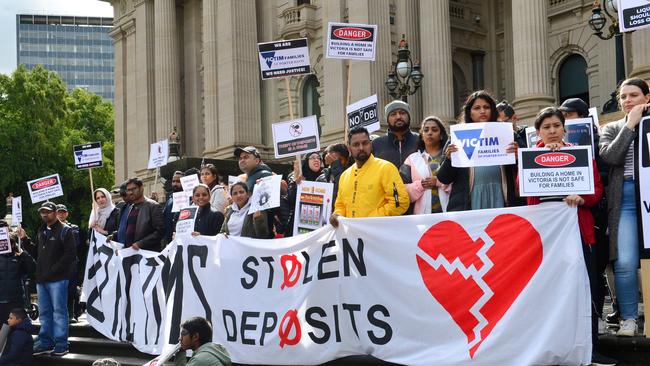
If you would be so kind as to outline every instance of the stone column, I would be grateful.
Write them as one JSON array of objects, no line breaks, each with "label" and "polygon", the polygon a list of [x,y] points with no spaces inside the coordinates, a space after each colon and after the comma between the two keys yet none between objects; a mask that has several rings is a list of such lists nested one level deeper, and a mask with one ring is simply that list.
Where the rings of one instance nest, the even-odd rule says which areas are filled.
[{"label": "stone column", "polygon": [[421,89],[422,89],[423,116],[435,115],[447,122],[454,120],[453,73],[452,69],[451,30],[448,0],[420,1],[420,33],[422,37],[420,44],[422,72],[424,76]]},{"label": "stone column", "polygon": [[[139,133],[138,140],[140,144],[148,144],[154,141],[156,136],[155,125],[155,82],[154,59],[154,9],[153,1],[148,0],[137,3],[135,9],[135,18],[137,27],[137,31],[135,37],[136,97],[137,108],[136,117]],[[140,159],[143,163],[148,160],[148,149],[139,149]],[[140,168],[146,168],[145,165]]]},{"label": "stone column", "polygon": [[[323,145],[336,141],[342,141],[342,134],[345,127],[346,119],[345,111],[346,101],[346,66],[348,61],[336,59],[323,58],[324,88],[323,96],[324,104],[321,121],[326,121],[322,127],[323,135],[322,134]],[[343,2],[339,0],[324,1],[322,10],[323,14],[322,19],[322,23],[323,29],[327,29],[328,22],[340,22],[342,19],[344,8]],[[324,37],[323,41],[327,41]]]},{"label": "stone column", "polygon": [[[266,146],[272,146],[272,124],[281,120],[279,116],[280,103],[279,95],[285,95],[284,93],[280,93],[278,89],[278,85],[284,85],[283,80],[267,80],[260,82],[261,101],[261,116],[262,128],[261,132],[262,136],[262,143]],[[278,14],[280,10],[276,6],[276,2],[265,0],[257,0],[258,34],[258,42],[270,42],[279,39]],[[322,8],[326,7],[328,2],[324,2]]]},{"label": "stone column", "polygon": [[203,104],[201,78],[202,51],[201,36],[201,28],[202,18],[200,8],[200,0],[186,0],[184,4],[183,13],[183,24],[184,82],[184,121],[182,141],[184,141],[182,148],[182,152],[190,156],[198,157],[203,155],[204,147],[205,131],[203,121]]},{"label": "stone column", "polygon": [[[393,40],[397,45],[401,39],[403,34],[410,45],[412,61],[421,61],[420,36],[420,17],[419,13],[420,7],[420,0],[401,0],[396,2],[397,38]],[[422,89],[407,98],[412,111],[411,122],[412,129],[416,128],[424,117],[422,114]]]},{"label": "stone column", "polygon": [[474,51],[470,52],[472,63],[472,70],[473,90],[480,90],[484,89],[484,63],[485,51]]},{"label": "stone column", "polygon": [[124,73],[125,77],[125,84],[124,101],[126,106],[125,111],[126,129],[127,141],[126,145],[127,177],[131,176],[139,170],[147,167],[147,149],[143,149],[141,141],[146,138],[147,132],[146,125],[141,125],[137,118],[137,113],[138,105],[137,100],[136,77],[136,27],[135,20],[133,19],[122,25],[126,44],[124,57],[125,63]]},{"label": "stone column", "polygon": [[631,49],[633,65],[632,70],[629,74],[629,77],[637,77],[649,81],[650,79],[650,29],[646,28],[638,30],[631,34],[632,45],[632,49]]},{"label": "stone column", "polygon": [[125,91],[124,75],[125,71],[124,66],[124,55],[125,43],[122,31],[120,27],[114,27],[110,34],[113,40],[115,65],[114,66],[115,89],[114,96],[114,111],[115,115],[114,130],[114,139],[115,153],[114,157],[115,175],[115,182],[119,184],[124,181],[127,176],[126,151],[127,136],[126,131]]},{"label": "stone column", "polygon": [[217,30],[217,0],[203,0],[202,20],[203,38],[203,82],[204,104],[205,147],[205,151],[212,151],[217,149],[219,132],[218,125],[217,61],[217,39],[218,35]]},{"label": "stone column", "polygon": [[174,126],[181,127],[181,110],[179,50],[175,0],[154,0],[155,31],[155,53],[156,119],[156,140],[167,138]]},{"label": "stone column", "polygon": [[513,104],[519,119],[532,119],[542,108],[552,105],[555,101],[551,92],[549,74],[547,36],[548,20],[546,10],[548,2],[544,0],[512,0],[513,43],[514,57],[515,98]]}]

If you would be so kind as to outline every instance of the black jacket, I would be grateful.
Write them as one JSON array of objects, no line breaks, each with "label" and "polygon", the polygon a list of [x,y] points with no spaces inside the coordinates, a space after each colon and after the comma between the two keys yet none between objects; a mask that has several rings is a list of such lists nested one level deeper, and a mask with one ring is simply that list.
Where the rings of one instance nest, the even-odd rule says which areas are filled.
[{"label": "black jacket", "polygon": [[398,170],[410,154],[417,151],[418,139],[419,135],[408,130],[404,136],[404,140],[397,140],[394,133],[389,130],[386,135],[376,138],[372,142],[373,154],[375,158],[379,158],[390,161]]},{"label": "black jacket", "polygon": [[34,273],[36,266],[34,259],[30,256],[28,252],[25,251],[19,256],[12,253],[0,255],[0,302],[8,303],[9,302],[22,303],[24,300],[24,296],[22,282],[23,277]]},{"label": "black jacket", "polygon": [[213,236],[217,235],[220,231],[222,227],[224,220],[224,214],[212,208],[210,204],[199,208],[197,214],[195,221],[194,231],[198,232],[202,235],[207,236]]},{"label": "black jacket", "polygon": [[[69,278],[75,262],[76,251],[74,234],[70,227],[61,223],[60,221],[56,221],[52,226],[51,231],[45,224],[39,229],[38,236],[38,256],[36,264],[36,279],[37,283],[51,282],[63,280]],[[62,233],[64,227],[67,228],[64,236]]]},{"label": "black jacket", "polygon": [[11,330],[3,353],[0,357],[0,366],[32,366],[33,340],[31,334],[33,327],[29,318],[27,318]]},{"label": "black jacket", "polygon": [[111,212],[104,225],[103,230],[107,231],[109,234],[117,230],[119,225],[120,210],[116,207]]},{"label": "black jacket", "polygon": [[271,170],[265,163],[261,163],[248,174],[247,175],[246,183],[248,187],[250,195],[252,195],[253,189],[258,179],[259,179],[273,175]]},{"label": "black jacket", "polygon": [[[135,232],[134,243],[139,243],[140,248],[148,250],[157,251],[161,251],[161,243],[165,234],[165,225],[162,206],[151,199],[146,198],[143,202],[135,205],[139,207],[139,211],[136,222],[136,228]],[[123,205],[120,210],[120,218],[124,215],[128,215],[134,205]],[[112,236],[115,237],[118,233],[113,231]],[[119,217],[118,219],[118,230],[119,228]]]}]

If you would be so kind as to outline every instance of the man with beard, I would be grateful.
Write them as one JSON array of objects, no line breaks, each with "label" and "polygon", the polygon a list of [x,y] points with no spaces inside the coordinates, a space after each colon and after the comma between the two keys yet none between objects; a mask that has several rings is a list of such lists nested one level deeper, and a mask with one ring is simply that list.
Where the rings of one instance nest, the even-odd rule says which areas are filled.
[{"label": "man with beard", "polygon": [[165,245],[172,241],[172,235],[175,230],[175,224],[176,224],[174,219],[175,215],[172,211],[173,205],[173,193],[175,193],[183,191],[181,181],[181,177],[185,175],[180,171],[175,171],[172,177],[171,183],[172,193],[169,197],[164,207],[163,212],[164,219],[165,225],[165,232],[164,243]]},{"label": "man with beard", "polygon": [[372,149],[375,157],[390,161],[398,170],[409,155],[417,150],[418,138],[418,134],[411,132],[410,128],[411,110],[409,104],[400,100],[395,100],[384,106],[384,115],[388,124],[387,134],[377,138],[372,141]]},{"label": "man with beard", "polygon": [[410,203],[408,193],[396,167],[388,161],[373,156],[372,144],[367,129],[360,127],[351,129],[348,135],[348,147],[355,164],[343,172],[339,181],[339,188],[334,212],[330,218],[330,222],[334,227],[338,227],[338,215],[351,218],[362,217],[396,216],[401,215],[406,211]]}]

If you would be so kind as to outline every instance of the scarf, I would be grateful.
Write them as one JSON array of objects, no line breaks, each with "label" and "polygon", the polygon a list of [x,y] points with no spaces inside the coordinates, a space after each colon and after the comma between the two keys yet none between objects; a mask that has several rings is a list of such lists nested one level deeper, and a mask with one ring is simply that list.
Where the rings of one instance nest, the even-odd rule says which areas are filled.
[{"label": "scarf", "polygon": [[111,195],[107,189],[103,188],[97,188],[93,193],[93,200],[97,191],[103,193],[107,199],[107,203],[104,208],[100,208],[98,204],[95,201],[89,218],[89,227],[91,227],[94,222],[97,222],[103,230],[107,220],[111,213],[115,208],[115,206],[112,201]]}]

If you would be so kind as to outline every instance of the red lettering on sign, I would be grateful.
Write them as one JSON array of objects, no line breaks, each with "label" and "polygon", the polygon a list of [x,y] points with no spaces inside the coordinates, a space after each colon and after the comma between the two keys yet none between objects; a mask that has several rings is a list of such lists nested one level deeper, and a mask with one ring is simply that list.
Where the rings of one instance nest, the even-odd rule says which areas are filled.
[{"label": "red lettering on sign", "polygon": [[183,220],[186,219],[191,216],[191,211],[189,210],[182,210],[179,214],[179,220]]},{"label": "red lettering on sign", "polygon": [[53,178],[47,178],[49,179],[44,179],[36,182],[31,185],[32,189],[36,190],[39,189],[45,188],[56,184],[57,183],[57,179]]},{"label": "red lettering on sign", "polygon": [[348,40],[360,40],[367,39],[372,37],[372,33],[369,31],[361,28],[349,27],[340,28],[336,29],[333,33],[336,37]]},{"label": "red lettering on sign", "polygon": [[568,153],[556,152],[549,153],[545,153],[534,158],[535,163],[543,166],[552,167],[556,167],[565,166],[570,164],[576,161],[576,157]]}]

